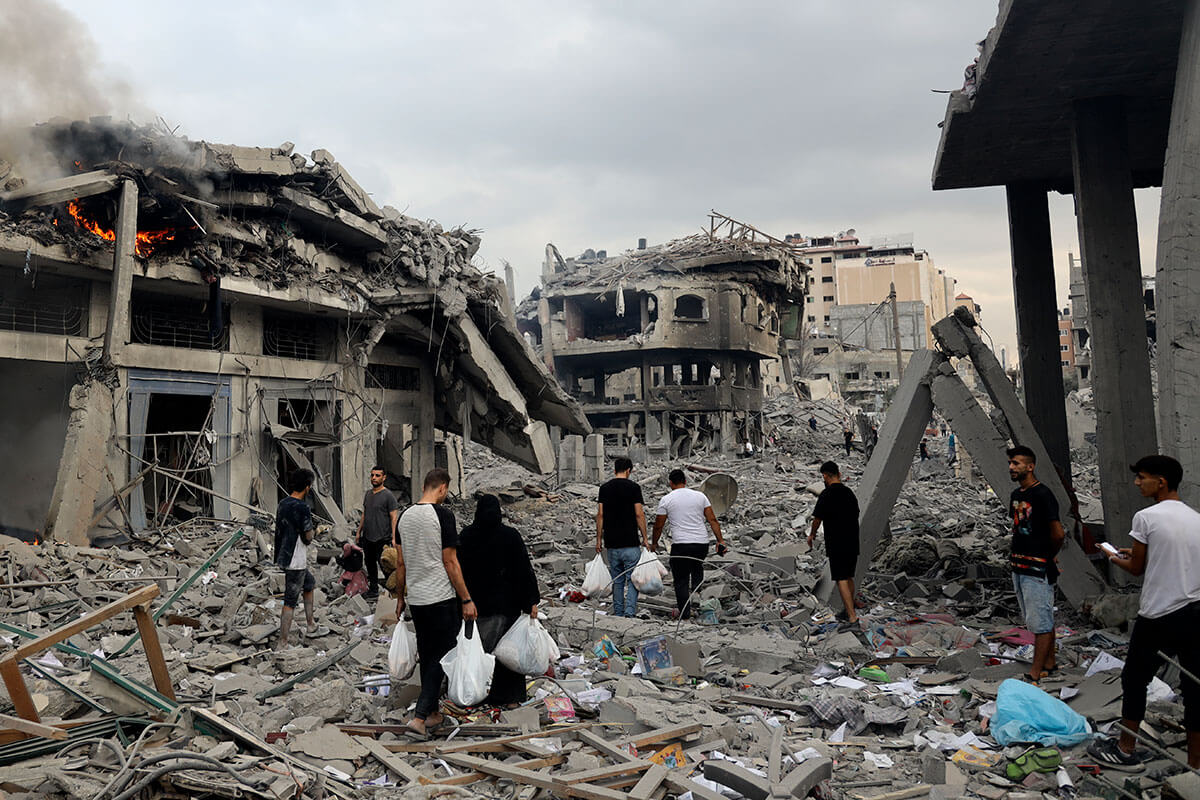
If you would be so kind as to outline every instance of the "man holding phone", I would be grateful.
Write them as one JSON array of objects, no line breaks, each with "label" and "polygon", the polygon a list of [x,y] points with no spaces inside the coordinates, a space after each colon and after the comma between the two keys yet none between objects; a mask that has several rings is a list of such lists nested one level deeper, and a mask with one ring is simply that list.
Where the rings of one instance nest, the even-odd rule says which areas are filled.
[{"label": "man holding phone", "polygon": [[1127,658],[1122,674],[1122,730],[1118,739],[1094,740],[1087,752],[1103,766],[1135,773],[1145,768],[1135,753],[1135,736],[1145,715],[1148,685],[1164,663],[1163,654],[1177,658],[1182,670],[1181,685],[1184,697],[1189,767],[1200,768],[1200,688],[1185,674],[1200,675],[1200,638],[1195,634],[1200,624],[1200,513],[1183,503],[1177,491],[1184,472],[1179,462],[1167,456],[1150,454],[1131,466],[1136,487],[1153,505],[1134,514],[1130,535],[1134,546],[1117,550],[1104,548],[1113,564],[1135,576],[1144,576],[1137,618],[1131,632]]}]

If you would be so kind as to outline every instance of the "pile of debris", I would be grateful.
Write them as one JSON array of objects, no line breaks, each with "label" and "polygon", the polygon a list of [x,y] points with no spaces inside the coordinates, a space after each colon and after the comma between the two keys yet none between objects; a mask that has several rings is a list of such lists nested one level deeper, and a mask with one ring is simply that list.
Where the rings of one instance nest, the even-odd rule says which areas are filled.
[{"label": "pile of debris", "polygon": [[[292,650],[273,650],[283,575],[269,565],[270,526],[192,524],[148,533],[135,547],[100,550],[47,542],[36,548],[5,538],[0,558],[8,599],[0,629],[13,646],[38,636],[53,643],[25,657],[16,676],[28,689],[39,722],[10,715],[0,719],[0,787],[41,797],[129,797],[148,787],[193,797],[431,797],[435,795],[602,798],[842,797],[893,800],[921,797],[1034,797],[1071,783],[1079,796],[1152,795],[1182,781],[1176,761],[1182,739],[1177,675],[1154,688],[1146,735],[1153,757],[1146,772],[1123,783],[1089,770],[1080,743],[1062,744],[1060,771],[1004,773],[1028,747],[1000,745],[989,733],[1013,695],[1004,682],[1027,670],[1032,638],[1021,627],[1004,565],[1007,527],[1001,503],[970,473],[907,482],[862,591],[861,631],[845,630],[819,595],[822,555],[803,544],[820,461],[836,457],[853,487],[865,466],[858,450],[845,458],[840,426],[808,426],[809,416],[837,417],[841,410],[781,400],[767,412],[780,435],[754,458],[699,457],[685,466],[694,485],[716,471],[736,477],[740,498],[721,520],[732,551],[709,560],[697,622],[673,620],[668,595],[640,598],[638,618],[613,617],[608,600],[578,599],[584,563],[593,556],[595,485],[555,483],[511,466],[498,474],[483,448],[468,447],[469,487],[501,494],[509,522],[522,531],[544,589],[540,615],[562,651],[550,674],[530,680],[530,701],[515,709],[446,707],[459,726],[449,738],[415,743],[401,734],[417,689],[416,678],[392,681],[387,657],[393,601],[385,596],[374,606],[342,592],[331,539],[319,540],[316,635]],[[1123,617],[1098,630],[1080,613],[1063,609],[1059,616],[1059,673],[1041,686],[1099,727],[1118,718],[1120,685],[1114,678],[1128,644]],[[665,491],[665,461],[635,467],[650,509]],[[469,496],[451,504],[461,521],[472,513]],[[136,613],[96,617],[114,603]],[[149,646],[139,609],[157,632]]]}]

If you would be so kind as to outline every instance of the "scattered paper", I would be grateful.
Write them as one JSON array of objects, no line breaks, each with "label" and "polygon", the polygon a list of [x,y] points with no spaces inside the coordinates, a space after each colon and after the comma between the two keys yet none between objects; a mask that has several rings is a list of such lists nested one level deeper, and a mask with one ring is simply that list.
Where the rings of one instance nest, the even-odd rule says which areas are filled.
[{"label": "scattered paper", "polygon": [[894,763],[890,757],[881,753],[876,753],[869,751],[863,751],[864,761],[872,764],[875,768],[884,769],[892,767]]},{"label": "scattered paper", "polygon": [[1085,679],[1099,672],[1114,670],[1123,668],[1124,664],[1123,660],[1119,659],[1105,651],[1101,651],[1093,660],[1084,675]]},{"label": "scattered paper", "polygon": [[844,742],[847,729],[847,723],[843,722],[834,732],[830,734],[827,741],[834,742]]}]

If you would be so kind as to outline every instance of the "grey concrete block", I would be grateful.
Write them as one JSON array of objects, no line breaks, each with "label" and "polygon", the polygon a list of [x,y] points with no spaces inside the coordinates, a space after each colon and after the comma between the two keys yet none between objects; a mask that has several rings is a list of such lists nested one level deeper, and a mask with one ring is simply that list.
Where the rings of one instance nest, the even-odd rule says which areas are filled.
[{"label": "grey concrete block", "polygon": [[821,782],[832,778],[833,764],[832,760],[824,757],[806,760],[790,772],[783,780],[780,788],[785,795],[797,798],[805,797]]},{"label": "grey concrete block", "polygon": [[750,800],[766,800],[771,794],[771,788],[767,777],[757,775],[744,768],[725,760],[717,759],[708,759],[703,764],[703,773],[705,778],[727,787],[741,794]]}]

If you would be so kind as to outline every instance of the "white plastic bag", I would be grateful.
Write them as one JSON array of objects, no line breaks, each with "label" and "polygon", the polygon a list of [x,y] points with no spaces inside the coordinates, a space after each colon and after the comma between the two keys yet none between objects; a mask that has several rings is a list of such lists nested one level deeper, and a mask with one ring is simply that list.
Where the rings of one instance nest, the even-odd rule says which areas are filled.
[{"label": "white plastic bag", "polygon": [[590,598],[601,598],[609,596],[612,592],[611,577],[602,555],[598,553],[594,559],[587,564],[582,589],[583,594]]},{"label": "white plastic bag", "polygon": [[641,593],[647,595],[658,595],[664,591],[663,579],[668,573],[667,569],[655,554],[643,547],[638,563],[633,570],[630,577],[636,589]]},{"label": "white plastic bag", "polygon": [[460,706],[474,706],[483,701],[489,693],[495,666],[495,657],[485,652],[476,626],[472,623],[470,636],[467,635],[467,624],[464,620],[457,637],[456,646],[440,659],[440,663],[448,679],[448,699]]},{"label": "white plastic bag", "polygon": [[493,653],[499,662],[514,672],[529,676],[543,675],[549,667],[552,654],[558,650],[551,636],[537,619],[533,619],[527,614],[521,614],[511,628],[504,634]]},{"label": "white plastic bag", "polygon": [[389,673],[392,679],[398,681],[405,680],[413,674],[418,660],[415,633],[401,620],[395,625],[388,654]]}]

